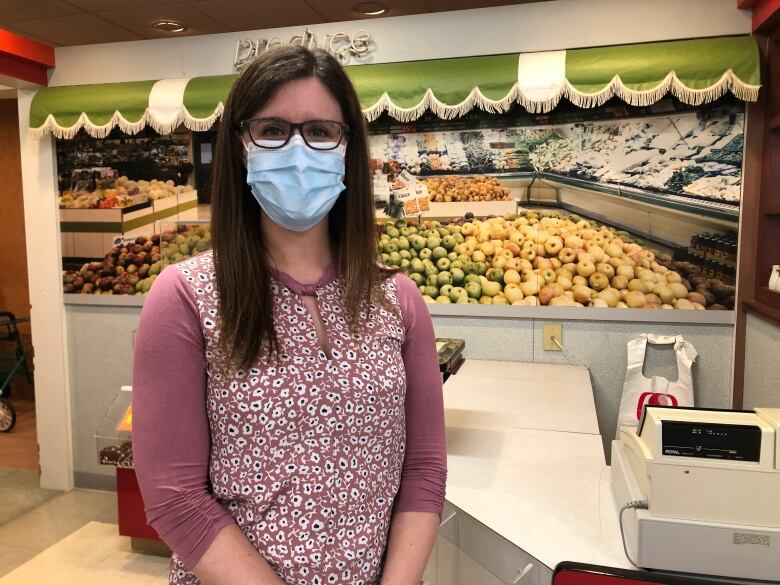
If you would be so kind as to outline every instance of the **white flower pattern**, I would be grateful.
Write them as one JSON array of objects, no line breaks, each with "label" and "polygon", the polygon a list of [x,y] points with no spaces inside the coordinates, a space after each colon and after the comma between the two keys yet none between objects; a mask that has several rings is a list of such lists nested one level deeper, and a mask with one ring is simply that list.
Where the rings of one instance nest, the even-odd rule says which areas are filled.
[{"label": "white flower pattern", "polygon": [[[206,345],[207,375],[207,411],[212,441],[209,476],[215,498],[231,513],[240,528],[282,579],[290,585],[374,585],[379,582],[394,498],[399,488],[405,448],[405,372],[401,351],[405,335],[394,279],[387,279],[382,288],[399,313],[395,314],[377,306],[360,316],[364,334],[352,335],[343,314],[343,283],[340,277],[317,288],[317,302],[332,348],[330,360],[319,345],[312,318],[298,294],[275,278],[272,282],[275,326],[281,345],[279,362],[269,366],[259,358],[249,371],[230,372],[218,343],[218,304],[211,251],[176,265],[193,289]],[[199,581],[173,554],[169,582],[176,585],[199,585]]]}]

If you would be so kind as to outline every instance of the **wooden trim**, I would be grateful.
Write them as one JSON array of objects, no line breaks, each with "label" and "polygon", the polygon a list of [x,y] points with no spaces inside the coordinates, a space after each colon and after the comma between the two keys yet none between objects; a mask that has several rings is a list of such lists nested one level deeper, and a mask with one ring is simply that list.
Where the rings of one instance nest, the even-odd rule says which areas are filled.
[{"label": "wooden trim", "polygon": [[[746,105],[746,123],[743,171],[743,191],[741,201],[741,226],[739,240],[739,260],[737,290],[738,299],[753,300],[756,277],[755,268],[755,261],[758,243],[757,227],[760,218],[759,205],[761,189],[763,148],[766,118],[766,92],[760,92],[758,102]],[[737,302],[734,348],[732,396],[732,408],[741,409],[743,405],[744,393],[746,328],[747,319],[744,304]]]},{"label": "wooden trim", "polygon": [[[780,324],[780,310],[755,300],[746,300],[741,303],[747,312],[756,313],[761,315],[774,321],[775,323]],[[772,293],[775,294],[780,294],[780,293]]]},{"label": "wooden trim", "polygon": [[752,25],[754,33],[760,29],[763,31],[770,31],[776,27],[780,18],[780,0],[756,0],[751,3],[752,13]]},{"label": "wooden trim", "polygon": [[780,292],[769,289],[768,286],[758,287],[756,292],[755,301],[775,311],[780,312]]},{"label": "wooden trim", "polygon": [[780,215],[780,203],[775,204],[771,204],[762,206],[761,211],[762,215]]}]

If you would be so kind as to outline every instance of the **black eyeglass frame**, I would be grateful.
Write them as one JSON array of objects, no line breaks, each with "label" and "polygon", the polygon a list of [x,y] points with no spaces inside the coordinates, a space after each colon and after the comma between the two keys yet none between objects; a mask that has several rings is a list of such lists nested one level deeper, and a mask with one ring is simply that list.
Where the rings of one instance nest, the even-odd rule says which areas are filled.
[{"label": "black eyeglass frame", "polygon": [[[272,118],[262,117],[242,120],[239,125],[239,130],[246,130],[252,143],[257,147],[269,150],[274,150],[282,148],[288,144],[297,128],[299,134],[307,145],[314,150],[325,151],[334,150],[340,146],[345,137],[349,137],[351,130],[349,126],[345,123],[332,120],[319,119],[307,120],[299,123],[295,123],[279,118]],[[280,122],[289,125],[290,131],[285,141],[278,146],[270,146],[258,144],[252,135],[251,128],[251,124],[256,121],[267,121]],[[337,125],[341,130],[341,134],[338,140],[333,147],[327,148],[319,148],[309,143],[303,131],[303,126],[311,123],[327,123]]]}]

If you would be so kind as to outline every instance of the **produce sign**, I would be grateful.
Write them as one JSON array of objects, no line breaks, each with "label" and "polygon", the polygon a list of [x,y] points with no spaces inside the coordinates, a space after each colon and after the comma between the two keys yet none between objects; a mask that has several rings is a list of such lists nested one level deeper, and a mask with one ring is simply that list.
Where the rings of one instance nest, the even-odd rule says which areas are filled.
[{"label": "produce sign", "polygon": [[632,240],[630,234],[574,216],[562,217],[558,211],[531,212],[482,220],[459,220],[443,225],[436,221],[424,221],[417,226],[401,220],[379,226],[382,232],[378,244],[381,260],[386,264],[400,267],[414,282],[428,303],[473,303],[507,305],[676,309],[697,310],[734,308],[734,287],[724,285],[720,280],[703,278],[699,267],[688,263],[675,263]]},{"label": "produce sign", "polygon": [[150,181],[145,180],[133,181],[124,176],[119,178],[109,187],[88,192],[78,190],[74,191],[64,190],[58,200],[59,207],[65,209],[101,209],[122,208],[151,199],[156,200],[183,193],[192,190],[192,186],[184,185],[175,186],[173,180],[161,181],[154,179]]}]

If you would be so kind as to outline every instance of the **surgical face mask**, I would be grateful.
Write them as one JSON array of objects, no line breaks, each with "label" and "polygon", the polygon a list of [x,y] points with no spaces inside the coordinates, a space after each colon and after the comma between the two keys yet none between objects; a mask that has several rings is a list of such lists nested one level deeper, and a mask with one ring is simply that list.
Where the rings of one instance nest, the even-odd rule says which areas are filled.
[{"label": "surgical face mask", "polygon": [[251,143],[244,146],[247,150],[247,182],[255,198],[262,209],[275,223],[289,230],[300,232],[310,229],[324,218],[333,206],[341,192],[346,188],[342,180],[345,173],[345,164],[344,160],[346,148],[343,144],[332,150],[320,151],[309,148],[298,134],[292,136],[288,144],[279,149],[264,149]]}]

